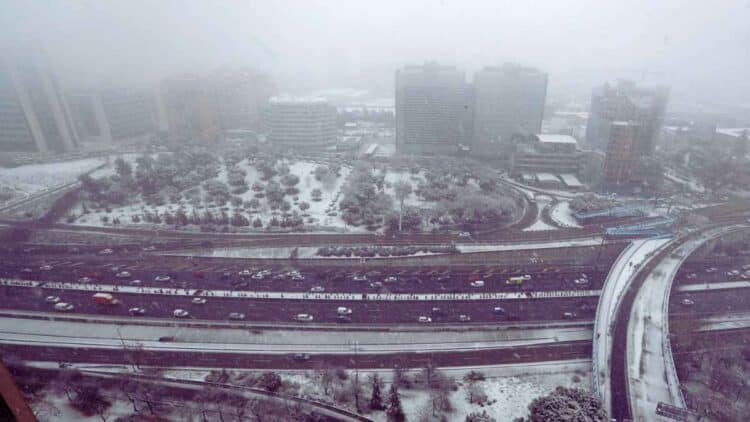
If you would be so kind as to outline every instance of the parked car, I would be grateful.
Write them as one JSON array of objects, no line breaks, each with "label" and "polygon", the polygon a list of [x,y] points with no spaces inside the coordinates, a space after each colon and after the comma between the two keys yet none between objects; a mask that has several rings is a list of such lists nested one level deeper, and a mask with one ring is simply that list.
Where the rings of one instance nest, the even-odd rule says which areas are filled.
[{"label": "parked car", "polygon": [[338,323],[351,323],[352,321],[351,317],[350,317],[346,315],[338,315],[336,320],[337,320]]},{"label": "parked car", "polygon": [[85,284],[93,282],[93,279],[89,277],[87,277],[83,276],[85,277],[81,277],[78,279],[78,283]]},{"label": "parked car", "polygon": [[292,355],[292,359],[296,361],[306,361],[310,359],[310,355],[306,353],[296,353]]},{"label": "parked car", "polygon": [[52,303],[52,304],[60,302],[60,300],[61,300],[59,296],[48,296],[45,298],[45,302],[48,303]]},{"label": "parked car", "polygon": [[131,273],[127,271],[121,271],[116,274],[116,278],[120,278],[121,279],[126,278],[130,278],[131,277]]},{"label": "parked car", "polygon": [[313,293],[321,293],[325,292],[325,288],[321,286],[314,286],[310,288],[310,292]]},{"label": "parked car", "polygon": [[462,322],[469,322],[471,321],[471,317],[468,315],[463,314],[459,315],[459,321]]},{"label": "parked car", "polygon": [[397,280],[399,279],[395,276],[389,276],[382,280],[386,283],[391,283],[399,281]]},{"label": "parked car", "polygon": [[145,315],[146,311],[144,308],[138,307],[131,307],[133,308],[129,308],[128,313],[132,316],[140,316]]},{"label": "parked car", "polygon": [[362,282],[367,281],[367,276],[363,274],[357,274],[352,277],[352,279],[353,281],[358,282]]},{"label": "parked car", "polygon": [[171,276],[167,275],[157,275],[154,279],[155,282],[167,282],[171,281]]},{"label": "parked car", "polygon": [[428,316],[419,316],[418,318],[418,322],[421,323],[430,323],[432,322],[432,318]]},{"label": "parked car", "polygon": [[249,270],[245,269],[246,270],[242,270],[237,274],[241,277],[252,277],[253,273]]},{"label": "parked car", "polygon": [[54,266],[47,264],[40,266],[39,270],[42,271],[52,271]]},{"label": "parked car", "polygon": [[201,297],[194,297],[191,301],[192,304],[198,305],[202,305],[207,303],[207,301],[205,298]]},{"label": "parked car", "polygon": [[352,309],[347,307],[338,307],[337,310],[337,314],[342,315],[348,315],[352,314]]},{"label": "parked car", "polygon": [[460,232],[459,234],[458,232],[458,237],[461,238],[469,238],[471,237],[471,233],[467,232]]},{"label": "parked car", "polygon": [[566,319],[572,319],[576,317],[577,316],[576,313],[572,312],[564,312],[563,314],[563,318]]},{"label": "parked car", "polygon": [[138,279],[134,279],[129,282],[129,284],[134,285],[140,285],[142,284],[142,280]]},{"label": "parked car", "polygon": [[189,312],[183,309],[175,309],[173,312],[173,316],[177,318],[185,318],[189,317]]}]

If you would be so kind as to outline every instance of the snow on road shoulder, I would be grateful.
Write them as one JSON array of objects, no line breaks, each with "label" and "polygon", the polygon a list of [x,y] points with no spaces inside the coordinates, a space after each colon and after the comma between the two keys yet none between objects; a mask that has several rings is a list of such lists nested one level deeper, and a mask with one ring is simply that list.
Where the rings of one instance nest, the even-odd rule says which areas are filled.
[{"label": "snow on road shoulder", "polygon": [[0,168],[0,185],[4,185],[15,187],[28,193],[34,193],[52,187],[71,182],[76,180],[78,176],[99,166],[105,163],[106,160],[102,158],[89,158],[69,161],[25,165],[13,168]]},{"label": "snow on road shoulder", "polygon": [[575,228],[580,228],[582,227],[575,219],[572,214],[572,211],[570,207],[570,203],[567,201],[563,201],[558,203],[552,207],[550,212],[550,216],[554,222],[562,227]]}]

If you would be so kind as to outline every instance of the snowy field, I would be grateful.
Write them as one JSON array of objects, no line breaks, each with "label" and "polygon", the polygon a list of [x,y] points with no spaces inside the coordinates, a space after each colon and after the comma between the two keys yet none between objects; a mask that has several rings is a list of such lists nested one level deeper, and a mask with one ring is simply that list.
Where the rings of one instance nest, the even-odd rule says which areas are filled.
[{"label": "snowy field", "polygon": [[[385,192],[394,198],[394,206],[398,209],[398,201],[395,196],[394,189],[394,184],[399,181],[404,181],[410,183],[414,192],[421,181],[424,181],[424,173],[421,169],[416,175],[408,171],[388,171],[385,178],[386,185],[385,188]],[[423,201],[413,192],[409,197],[404,200],[404,205],[424,209],[433,207],[435,203]]]},{"label": "snowy field", "polygon": [[24,196],[75,181],[78,176],[99,166],[107,161],[103,158],[90,158],[70,161],[26,165],[13,168],[0,168],[0,187],[5,187],[13,191],[17,192],[20,196]]},{"label": "snowy field", "polygon": [[573,212],[568,201],[562,201],[553,206],[550,212],[550,215],[553,221],[562,227],[573,228],[581,228],[582,226],[577,222],[573,216]]},{"label": "snowy field", "polygon": [[[332,183],[327,184],[315,179],[314,170],[319,164],[306,161],[293,162],[286,159],[285,163],[290,167],[290,173],[296,175],[300,180],[297,186],[300,192],[296,195],[287,195],[286,199],[291,203],[292,209],[304,216],[305,226],[314,226],[347,231],[364,231],[364,228],[348,226],[339,216],[338,203],[343,197],[341,190],[351,169],[345,166],[340,169],[340,176]],[[201,214],[207,210],[217,213],[223,211],[231,216],[234,208],[229,204],[222,206],[195,204],[184,197],[177,202],[157,206],[147,205],[139,198],[127,205],[114,208],[108,212],[104,209],[93,210],[89,208],[87,214],[83,215],[83,204],[80,203],[70,212],[77,216],[74,224],[90,226],[110,226],[112,218],[118,218],[123,225],[133,224],[132,217],[136,215],[140,217],[146,212],[163,214],[176,212],[181,210],[190,216],[194,211]],[[242,210],[251,221],[258,217],[265,227],[273,217],[281,218],[282,212],[271,210],[265,198],[259,198],[260,206],[257,210]],[[247,173],[246,180],[250,187],[256,182],[265,185],[257,169],[245,159],[237,165]],[[249,201],[254,198],[255,192],[251,188],[247,192],[236,195],[244,201]],[[226,168],[221,165],[216,180],[227,182]],[[311,192],[318,188],[322,193],[320,201],[313,201]],[[306,210],[300,210],[299,205],[304,202],[308,203],[310,207]],[[200,196],[206,197],[202,186],[198,186]],[[102,217],[107,218],[107,222],[103,221]],[[141,221],[140,225],[148,224]],[[273,179],[279,180],[278,176]]]},{"label": "snowy field", "polygon": [[522,231],[540,231],[555,230],[558,228],[548,224],[543,220],[542,216],[543,210],[547,207],[549,207],[553,200],[552,198],[546,195],[540,194],[536,194],[534,197],[537,207],[537,215],[535,220],[532,224],[527,227],[523,228]]}]

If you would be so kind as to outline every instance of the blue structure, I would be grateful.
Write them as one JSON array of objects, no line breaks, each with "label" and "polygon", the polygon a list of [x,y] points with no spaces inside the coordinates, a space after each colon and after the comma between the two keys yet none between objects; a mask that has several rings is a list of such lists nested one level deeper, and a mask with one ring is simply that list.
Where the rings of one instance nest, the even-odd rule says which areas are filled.
[{"label": "blue structure", "polygon": [[641,223],[614,227],[606,229],[605,234],[608,237],[616,237],[620,238],[627,237],[648,237],[671,236],[673,233],[671,226],[674,222],[674,218],[661,217],[653,220]]},{"label": "blue structure", "polygon": [[597,220],[612,219],[619,218],[638,217],[645,216],[644,212],[639,209],[630,207],[614,207],[610,208],[587,211],[580,211],[573,214],[574,218],[579,222],[583,224],[590,223]]}]

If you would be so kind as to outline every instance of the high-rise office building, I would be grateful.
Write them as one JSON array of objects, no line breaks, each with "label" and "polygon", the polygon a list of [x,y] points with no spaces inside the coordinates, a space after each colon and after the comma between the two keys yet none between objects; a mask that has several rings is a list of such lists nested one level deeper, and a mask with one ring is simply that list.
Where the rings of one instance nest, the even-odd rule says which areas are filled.
[{"label": "high-rise office building", "polygon": [[540,133],[543,119],[548,79],[548,75],[535,69],[509,64],[499,67],[486,67],[476,73],[474,79],[473,137],[472,150],[480,154],[499,150],[500,143],[509,141],[511,136],[518,134],[526,136]]},{"label": "high-rise office building", "polygon": [[217,94],[213,86],[203,78],[191,76],[185,76],[166,79],[162,82],[159,101],[160,114],[166,121],[169,141],[175,143],[215,143],[223,140],[223,129],[219,107],[219,102]]},{"label": "high-rise office building", "polygon": [[640,132],[641,128],[638,123],[631,121],[614,121],[609,123],[607,133],[608,134],[606,155],[604,163],[603,173],[604,183],[609,186],[614,186],[625,185],[629,183],[633,180],[633,171],[640,158],[638,140],[641,135]]},{"label": "high-rise office building", "polygon": [[300,98],[284,96],[271,98],[264,112],[264,127],[268,142],[300,147],[316,147],[331,144],[336,141],[337,130],[336,123],[337,113],[335,108],[322,98]]},{"label": "high-rise office building", "polygon": [[0,65],[0,152],[58,153],[74,149],[79,142],[67,102],[60,88],[49,61],[40,49],[29,48],[22,51],[6,52]]},{"label": "high-rise office building", "polygon": [[443,66],[436,63],[428,63],[422,66],[408,66],[397,70],[395,77],[396,139],[397,148],[400,152],[421,154],[444,153],[455,152],[460,144],[465,141],[466,133],[464,115],[472,107],[467,101],[467,88],[464,72],[452,66]]},{"label": "high-rise office building", "polygon": [[218,98],[219,110],[224,130],[260,130],[262,121],[262,112],[270,97],[276,94],[276,87],[267,75],[248,69],[234,69],[224,68],[215,71],[208,76]]},{"label": "high-rise office building", "polygon": [[655,147],[663,121],[670,90],[666,87],[639,87],[631,81],[618,81],[617,85],[613,86],[606,84],[593,90],[591,101],[591,107],[586,132],[586,139],[592,147],[602,150],[608,150],[607,142],[610,138],[609,132],[612,122],[619,121],[633,122],[639,126],[638,135],[635,144],[635,151],[640,156],[651,154]]}]

